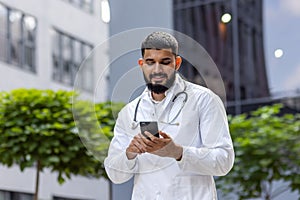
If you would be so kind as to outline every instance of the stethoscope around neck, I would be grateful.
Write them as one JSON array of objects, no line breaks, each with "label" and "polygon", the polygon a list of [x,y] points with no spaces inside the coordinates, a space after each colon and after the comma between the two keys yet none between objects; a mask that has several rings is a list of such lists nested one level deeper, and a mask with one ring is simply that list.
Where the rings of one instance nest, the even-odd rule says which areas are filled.
[{"label": "stethoscope around neck", "polygon": [[[185,81],[184,84],[184,90],[182,91],[177,93],[172,100],[173,103],[175,103],[175,101],[180,95],[184,95],[185,97],[182,102],[182,104],[176,115],[170,120],[168,122],[160,121],[158,122],[163,123],[169,125],[179,125],[179,123],[174,123],[174,122],[177,118],[181,112],[185,104],[188,99],[188,94],[186,92],[186,86],[187,88]],[[135,129],[137,128],[139,123],[137,119],[137,114],[140,102],[141,102],[142,97],[140,97],[135,108],[133,120],[132,124],[131,129]]]}]

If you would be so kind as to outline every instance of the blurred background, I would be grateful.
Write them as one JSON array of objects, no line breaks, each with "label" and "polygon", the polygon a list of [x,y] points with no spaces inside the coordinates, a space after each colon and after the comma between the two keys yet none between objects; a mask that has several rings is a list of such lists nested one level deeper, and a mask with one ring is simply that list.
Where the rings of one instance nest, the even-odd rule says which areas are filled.
[{"label": "blurred background", "polygon": [[[285,113],[298,113],[300,108],[300,60],[298,44],[300,43],[299,25],[300,15],[300,0],[139,0],[126,1],[112,0],[0,0],[0,91],[7,91],[18,88],[58,89],[73,90],[75,79],[78,83],[77,87],[86,97],[100,102],[108,100],[128,102],[131,98],[126,87],[117,96],[113,93],[120,80],[127,74],[126,82],[133,85],[142,78],[141,73],[127,73],[137,65],[137,60],[141,56],[138,47],[134,46],[126,52],[116,56],[117,49],[122,47],[123,43],[111,44],[110,38],[119,37],[122,32],[149,27],[157,27],[180,32],[192,38],[203,46],[216,64],[221,74],[226,92],[225,101],[227,112],[233,115],[251,111],[261,106],[281,102]],[[93,179],[81,177],[74,177],[63,185],[59,185],[54,174],[47,170],[42,173],[40,199],[69,200],[87,200],[130,199],[130,189],[132,182],[120,185],[111,185],[105,178]],[[0,200],[32,199],[34,187],[34,170],[20,171],[18,167],[8,168],[0,165]],[[214,80],[215,76],[214,72],[207,68],[199,73],[200,61],[198,66],[193,66],[186,58],[180,71],[187,80],[206,86],[205,80]],[[143,30],[137,39],[129,38],[124,44],[131,43],[139,45],[142,38],[156,28]],[[296,199],[296,194],[288,191],[275,199]],[[193,53],[193,47],[179,50],[186,53]],[[217,92],[221,86],[216,85],[209,89]],[[75,77],[81,65],[80,76]]]}]

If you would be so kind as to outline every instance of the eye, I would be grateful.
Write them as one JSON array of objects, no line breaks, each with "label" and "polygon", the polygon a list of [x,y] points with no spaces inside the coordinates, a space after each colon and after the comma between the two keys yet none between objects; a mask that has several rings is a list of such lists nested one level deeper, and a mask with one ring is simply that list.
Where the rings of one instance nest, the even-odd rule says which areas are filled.
[{"label": "eye", "polygon": [[164,65],[168,65],[172,62],[169,60],[165,61],[162,61],[161,64]]},{"label": "eye", "polygon": [[146,60],[146,64],[149,65],[153,65],[155,62],[152,60]]},{"label": "eye", "polygon": [[161,61],[160,64],[165,65],[169,65],[171,62],[171,60],[169,59],[165,59]]}]

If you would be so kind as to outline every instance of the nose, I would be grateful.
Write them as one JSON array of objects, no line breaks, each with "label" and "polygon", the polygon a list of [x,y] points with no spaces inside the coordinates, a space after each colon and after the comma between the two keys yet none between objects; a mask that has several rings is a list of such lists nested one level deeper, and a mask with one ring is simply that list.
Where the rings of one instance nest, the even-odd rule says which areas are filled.
[{"label": "nose", "polygon": [[162,72],[162,67],[159,62],[156,62],[154,65],[153,72],[156,73]]}]

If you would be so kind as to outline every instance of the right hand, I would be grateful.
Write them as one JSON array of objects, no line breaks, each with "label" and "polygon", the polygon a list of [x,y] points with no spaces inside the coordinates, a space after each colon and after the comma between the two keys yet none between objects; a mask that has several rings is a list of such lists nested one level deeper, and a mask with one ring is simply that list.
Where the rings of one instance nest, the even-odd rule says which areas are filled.
[{"label": "right hand", "polygon": [[146,144],[145,144],[141,135],[142,134],[137,134],[131,141],[129,145],[126,150],[126,155],[129,160],[133,159],[139,154],[145,153],[146,151]]}]

